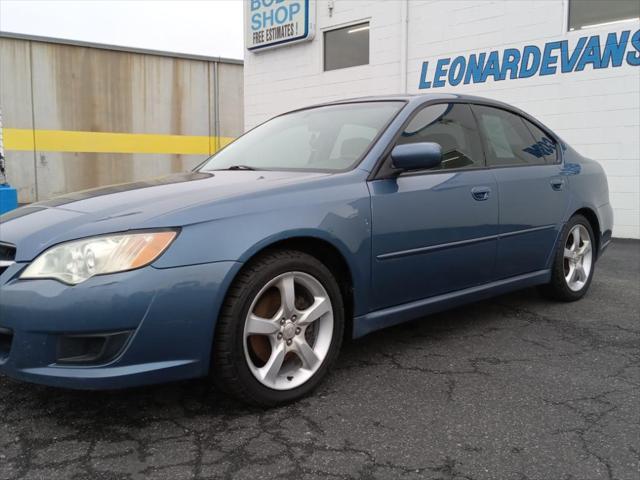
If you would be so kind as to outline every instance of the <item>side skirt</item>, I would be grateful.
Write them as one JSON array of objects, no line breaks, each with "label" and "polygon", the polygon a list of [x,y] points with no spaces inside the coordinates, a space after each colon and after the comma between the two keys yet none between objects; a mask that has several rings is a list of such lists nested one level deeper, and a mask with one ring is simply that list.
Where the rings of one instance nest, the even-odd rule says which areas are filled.
[{"label": "side skirt", "polygon": [[445,310],[473,302],[532,286],[550,282],[551,270],[542,270],[534,272],[493,282],[486,284],[399,305],[379,310],[354,318],[353,327],[353,338],[358,338],[374,331]]}]

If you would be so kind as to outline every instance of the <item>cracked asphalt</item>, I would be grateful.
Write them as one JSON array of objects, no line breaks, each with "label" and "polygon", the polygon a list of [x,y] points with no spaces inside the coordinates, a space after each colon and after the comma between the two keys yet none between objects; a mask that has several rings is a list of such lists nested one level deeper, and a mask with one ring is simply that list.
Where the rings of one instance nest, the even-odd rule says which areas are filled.
[{"label": "cracked asphalt", "polygon": [[379,332],[345,346],[336,369],[312,396],[285,408],[266,410],[249,409],[217,393],[200,381],[108,393],[67,391],[25,384],[0,377],[0,479],[185,479],[198,478],[269,479],[369,478],[374,479],[548,479],[553,480],[640,479],[640,242],[615,241],[599,264],[588,296],[578,303],[564,304],[545,300],[533,289],[492,299]]}]

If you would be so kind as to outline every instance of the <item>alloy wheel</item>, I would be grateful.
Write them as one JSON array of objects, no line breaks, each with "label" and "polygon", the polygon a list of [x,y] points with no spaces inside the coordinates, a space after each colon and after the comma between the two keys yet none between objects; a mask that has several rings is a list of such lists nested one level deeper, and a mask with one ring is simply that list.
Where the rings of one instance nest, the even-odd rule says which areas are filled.
[{"label": "alloy wheel", "polygon": [[567,285],[572,291],[580,291],[588,281],[592,266],[592,242],[588,230],[582,224],[577,224],[570,231],[565,244],[564,253],[564,274]]},{"label": "alloy wheel", "polygon": [[331,300],[325,288],[315,277],[303,272],[287,272],[272,279],[259,291],[252,303],[245,320],[243,340],[245,357],[250,370],[256,379],[265,386],[277,390],[288,390],[298,387],[311,378],[324,362],[332,341],[334,319]]}]

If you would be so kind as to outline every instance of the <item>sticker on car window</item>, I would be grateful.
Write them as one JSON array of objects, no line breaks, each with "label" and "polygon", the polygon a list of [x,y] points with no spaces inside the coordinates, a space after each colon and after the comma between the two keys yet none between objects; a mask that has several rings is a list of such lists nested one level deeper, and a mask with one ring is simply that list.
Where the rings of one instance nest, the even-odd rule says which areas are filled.
[{"label": "sticker on car window", "polygon": [[482,115],[483,123],[485,127],[485,132],[497,158],[511,158],[515,157],[507,137],[502,120],[499,117],[490,115]]}]

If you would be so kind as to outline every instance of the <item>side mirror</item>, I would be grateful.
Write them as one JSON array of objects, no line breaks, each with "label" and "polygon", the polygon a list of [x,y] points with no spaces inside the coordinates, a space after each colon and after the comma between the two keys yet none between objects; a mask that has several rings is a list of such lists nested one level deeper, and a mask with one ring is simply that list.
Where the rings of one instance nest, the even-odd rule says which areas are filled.
[{"label": "side mirror", "polygon": [[442,149],[439,144],[431,142],[423,142],[419,143],[396,145],[391,152],[392,163],[394,168],[406,171],[430,169],[439,165],[442,161]]}]

